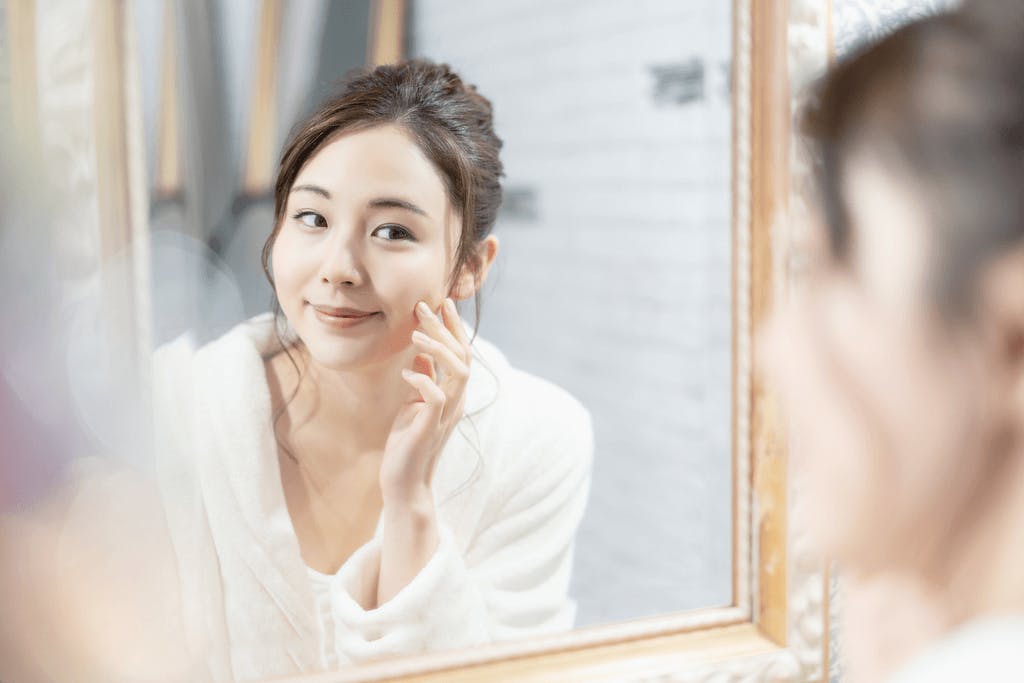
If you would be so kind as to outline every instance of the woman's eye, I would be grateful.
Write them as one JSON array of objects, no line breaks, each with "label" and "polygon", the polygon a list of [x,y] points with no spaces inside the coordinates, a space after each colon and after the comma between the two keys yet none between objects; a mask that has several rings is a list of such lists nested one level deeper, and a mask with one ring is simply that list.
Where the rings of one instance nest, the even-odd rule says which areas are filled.
[{"label": "woman's eye", "polygon": [[294,218],[302,223],[306,226],[312,228],[327,228],[327,221],[322,215],[316,212],[307,210],[295,213]]},{"label": "woman's eye", "polygon": [[387,224],[376,228],[372,234],[386,240],[413,240],[413,235],[405,228],[399,225],[391,224]]}]

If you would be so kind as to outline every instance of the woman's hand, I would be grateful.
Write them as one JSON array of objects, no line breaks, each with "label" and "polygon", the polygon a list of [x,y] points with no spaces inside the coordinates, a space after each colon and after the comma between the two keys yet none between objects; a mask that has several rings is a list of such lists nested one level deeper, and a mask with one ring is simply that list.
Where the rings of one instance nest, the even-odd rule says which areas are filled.
[{"label": "woman's hand", "polygon": [[412,334],[412,342],[418,352],[414,359],[412,369],[403,369],[402,377],[414,390],[414,398],[402,407],[395,420],[385,446],[380,475],[380,481],[385,507],[392,503],[430,504],[429,488],[438,457],[463,412],[465,387],[468,380],[471,357],[470,344],[453,301],[447,298],[442,305],[440,318],[423,302],[418,303],[415,312],[420,325]]},{"label": "woman's hand", "polygon": [[440,540],[430,485],[438,457],[463,412],[465,386],[469,377],[470,347],[452,299],[446,299],[441,308],[442,318],[438,318],[423,301],[415,307],[420,326],[413,334],[412,341],[418,351],[411,369],[403,369],[403,378],[414,390],[414,397],[399,410],[386,443],[380,473],[383,508],[381,513],[382,540],[377,588],[377,606],[389,601],[421,571],[435,551]]}]

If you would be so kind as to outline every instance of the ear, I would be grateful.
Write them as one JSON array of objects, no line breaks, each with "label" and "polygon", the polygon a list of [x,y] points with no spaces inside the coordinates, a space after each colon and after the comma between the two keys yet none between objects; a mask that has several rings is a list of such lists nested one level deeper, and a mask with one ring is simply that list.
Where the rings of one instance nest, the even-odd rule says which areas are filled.
[{"label": "ear", "polygon": [[1024,247],[1007,252],[985,267],[978,281],[976,314],[982,334],[983,353],[995,385],[991,393],[999,407],[999,411],[1008,421],[1007,426],[1018,435],[1024,435]]},{"label": "ear", "polygon": [[1024,382],[1024,248],[1017,248],[1005,254],[986,267],[980,280],[978,308],[988,337],[993,343],[991,348],[997,355],[996,361],[1008,372],[1020,375]]},{"label": "ear", "polygon": [[459,300],[469,299],[482,287],[495,260],[499,246],[498,237],[490,235],[477,246],[474,262],[467,264],[458,275],[451,291],[452,298]]}]

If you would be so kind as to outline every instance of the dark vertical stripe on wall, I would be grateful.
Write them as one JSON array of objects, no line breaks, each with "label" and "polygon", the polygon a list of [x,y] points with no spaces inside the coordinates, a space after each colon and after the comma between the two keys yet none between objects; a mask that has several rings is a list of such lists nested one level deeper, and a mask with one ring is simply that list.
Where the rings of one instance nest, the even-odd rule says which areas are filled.
[{"label": "dark vertical stripe on wall", "polygon": [[416,42],[414,32],[416,12],[423,11],[415,0],[407,0],[404,13],[403,42],[403,54],[408,58],[417,56],[416,47]]},{"label": "dark vertical stripe on wall", "polygon": [[364,66],[368,45],[368,31],[371,9],[371,0],[348,0],[344,2],[329,2],[320,52],[316,78],[310,93],[306,111],[307,115],[323,98],[337,91],[340,82],[350,70]]},{"label": "dark vertical stripe on wall", "polygon": [[216,43],[222,33],[218,25],[219,16],[213,7],[213,0],[178,0],[178,68],[180,93],[179,100],[183,153],[182,173],[185,196],[185,214],[184,227],[203,243],[216,234],[217,227],[226,215],[238,177],[237,163],[233,163],[229,156],[225,98],[225,78]]}]

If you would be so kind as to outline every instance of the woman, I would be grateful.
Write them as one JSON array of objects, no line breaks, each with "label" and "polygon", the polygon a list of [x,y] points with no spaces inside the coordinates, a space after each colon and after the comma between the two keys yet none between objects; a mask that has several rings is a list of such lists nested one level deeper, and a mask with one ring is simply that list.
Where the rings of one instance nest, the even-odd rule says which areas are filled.
[{"label": "woman", "polygon": [[807,485],[813,532],[826,552],[840,563],[847,586],[843,627],[851,681],[1024,680],[1018,646],[1024,641],[1024,579],[1021,573],[1024,521],[1024,48],[1019,39],[1024,17],[1019,3],[990,3],[910,24],[833,69],[820,85],[803,125],[819,162],[820,221],[812,228],[803,291],[778,312],[764,337],[766,358],[788,408]]},{"label": "woman", "polygon": [[275,314],[257,317],[198,351],[184,338],[158,351],[156,383],[163,489],[182,582],[189,636],[205,651],[214,680],[244,680],[326,669],[391,655],[465,646],[570,628],[575,607],[567,595],[574,535],[585,507],[592,454],[590,418],[578,402],[557,387],[512,368],[498,350],[467,332],[453,302],[477,296],[498,249],[491,231],[501,199],[499,141],[493,130],[490,104],[446,66],[416,60],[359,74],[295,130],[285,149],[275,188],[275,226],[264,248],[264,266],[275,293]]}]

